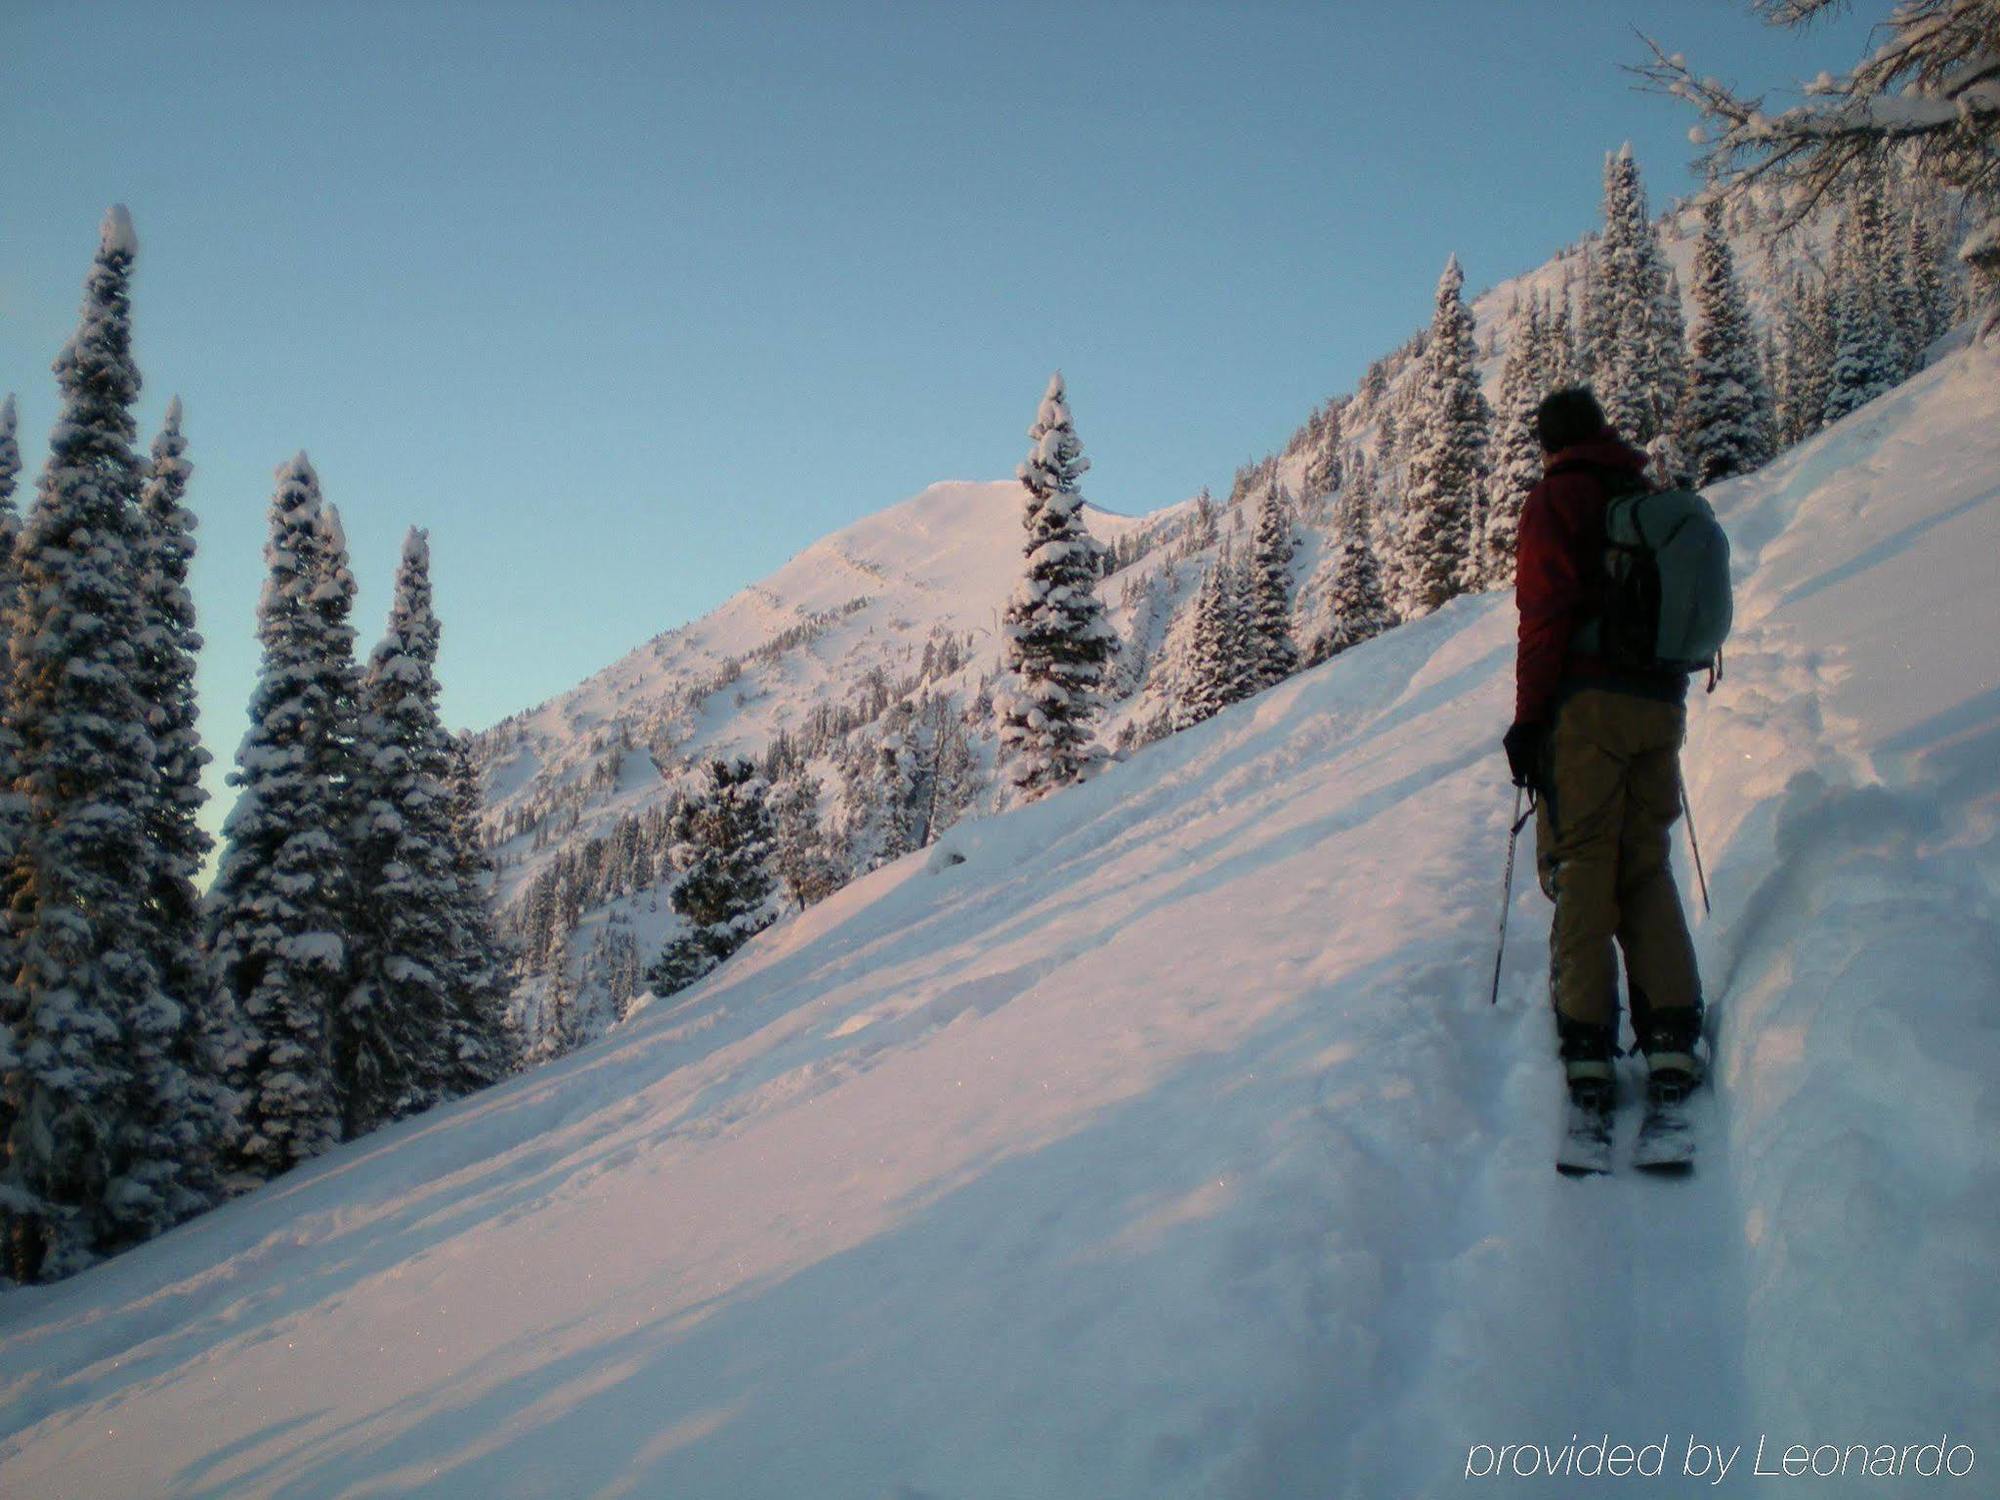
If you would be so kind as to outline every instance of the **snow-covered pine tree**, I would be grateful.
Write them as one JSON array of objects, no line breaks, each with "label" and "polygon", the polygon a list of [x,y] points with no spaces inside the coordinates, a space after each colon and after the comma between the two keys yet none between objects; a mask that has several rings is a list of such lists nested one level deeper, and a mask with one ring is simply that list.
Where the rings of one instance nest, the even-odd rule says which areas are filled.
[{"label": "snow-covered pine tree", "polygon": [[1784,366],[1777,330],[1778,320],[1775,316],[1764,325],[1759,346],[1759,368],[1771,401],[1771,419],[1770,432],[1773,455],[1784,446],[1782,421]]},{"label": "snow-covered pine tree", "polygon": [[1899,380],[1900,353],[1896,336],[1886,315],[1873,248],[1882,231],[1879,202],[1871,191],[1857,192],[1836,233],[1833,273],[1834,345],[1824,415],[1825,423],[1835,422],[1893,387]]},{"label": "snow-covered pine tree", "polygon": [[1173,727],[1177,731],[1199,724],[1236,700],[1242,675],[1238,644],[1240,637],[1232,582],[1233,566],[1225,551],[1210,564],[1194,599],[1193,616],[1186,638],[1186,653],[1176,675],[1179,689],[1174,706]]},{"label": "snow-covered pine tree", "polygon": [[1629,143],[1606,159],[1604,179],[1604,228],[1597,268],[1605,322],[1591,377],[1612,426],[1629,442],[1644,449],[1669,428],[1681,396],[1683,355],[1679,298],[1672,292],[1667,263],[1649,215],[1637,165]]},{"label": "snow-covered pine tree", "polygon": [[1651,308],[1650,328],[1654,349],[1655,368],[1659,371],[1660,435],[1672,442],[1678,433],[1677,418],[1684,404],[1687,382],[1687,349],[1684,301],[1677,271],[1666,256],[1655,233],[1653,239],[1664,273],[1664,280]]},{"label": "snow-covered pine tree", "polygon": [[1694,258],[1694,299],[1697,315],[1689,361],[1689,389],[1682,416],[1681,446],[1698,484],[1704,485],[1758,468],[1772,457],[1773,410],[1762,377],[1754,327],[1736,274],[1719,201],[1711,200],[1704,211],[1704,225]]},{"label": "snow-covered pine tree", "polygon": [[1343,494],[1338,516],[1338,553],[1332,579],[1331,626],[1322,649],[1314,654],[1329,658],[1376,635],[1396,624],[1387,602],[1371,536],[1375,486],[1367,470],[1360,469],[1354,475]]},{"label": "snow-covered pine tree", "polygon": [[978,762],[954,697],[944,692],[927,692],[918,705],[917,724],[927,764],[926,792],[917,827],[918,847],[928,847],[963,816],[982,789]]},{"label": "snow-covered pine tree", "polygon": [[1825,280],[1808,281],[1802,273],[1794,276],[1786,303],[1783,323],[1784,339],[1781,351],[1782,392],[1777,415],[1780,442],[1786,446],[1796,444],[1821,429],[1830,386],[1834,344],[1834,322],[1831,292]]},{"label": "snow-covered pine tree", "polygon": [[1578,348],[1566,294],[1558,295],[1553,312],[1545,302],[1542,317],[1543,330],[1542,361],[1539,383],[1545,393],[1581,383],[1586,379],[1580,372]]},{"label": "snow-covered pine tree", "polygon": [[257,610],[262,660],[231,782],[241,790],[222,830],[225,844],[208,906],[209,945],[220,1002],[238,1019],[240,1041],[228,1061],[230,1082],[242,1097],[237,1160],[246,1170],[269,1178],[323,1152],[339,1140],[341,1120],[332,1067],[330,1025],[348,989],[351,897],[347,875],[356,679],[351,625],[352,581],[310,462],[302,453],[278,470],[265,557],[269,572]]},{"label": "snow-covered pine tree", "polygon": [[[11,393],[0,406],[0,913],[11,905],[14,860],[25,824],[26,805],[17,788],[20,771],[19,746],[4,706],[11,699],[12,665],[6,639],[16,608],[18,569],[16,555],[21,521],[14,497],[21,465],[17,437],[16,399]],[[0,1166],[4,1161],[12,1118],[9,1090],[4,1081],[19,1064],[11,1046],[21,1020],[20,994],[13,981],[19,970],[18,954],[6,921],[0,918]],[[6,1274],[10,1263],[5,1205],[0,1203],[0,1274]]]},{"label": "snow-covered pine tree", "polygon": [[344,1138],[352,1139],[449,1098],[453,1007],[450,984],[453,896],[449,739],[438,716],[436,667],[441,631],[432,603],[427,532],[412,526],[404,541],[385,635],[372,651],[360,688],[356,763],[351,982],[332,1018],[331,1039],[335,1089],[341,1103]]},{"label": "snow-covered pine tree", "polygon": [[1929,337],[1918,291],[1911,279],[1907,235],[1898,232],[1897,216],[1891,212],[1889,201],[1878,187],[1875,193],[1879,230],[1871,255],[1881,310],[1892,337],[1896,379],[1899,383],[1920,368]]},{"label": "snow-covered pine tree", "polygon": [[201,784],[202,768],[212,759],[199,738],[195,677],[201,642],[188,581],[196,519],[184,503],[190,474],[180,398],[174,397],[152,449],[150,467],[141,488],[139,560],[141,616],[135,682],[155,745],[156,786],[146,810],[147,841],[154,861],[149,880],[156,968],[166,992],[182,1010],[173,1046],[180,1070],[193,1082],[190,1095],[157,1100],[158,1129],[171,1138],[180,1161],[185,1198],[175,1217],[198,1211],[219,1196],[232,1110],[222,1076],[221,1049],[227,1045],[227,1020],[213,1011],[214,994],[202,941],[201,899],[197,884],[213,842],[197,817],[208,796]]},{"label": "snow-covered pine tree", "polygon": [[161,1127],[163,1111],[192,1099],[196,1089],[176,1051],[184,1013],[161,988],[145,873],[152,868],[145,818],[157,782],[144,705],[134,688],[141,621],[139,462],[132,449],[140,376],[131,359],[129,283],[137,242],[122,205],[107,214],[85,290],[79,329],[54,363],[63,401],[49,460],[17,545],[18,591],[11,625],[12,689],[5,712],[19,750],[25,822],[13,862],[11,926],[19,968],[14,1022],[0,1050],[0,1083],[10,1120],[0,1190],[17,1275],[65,1276],[100,1254],[158,1233],[191,1206],[176,1139]]},{"label": "snow-covered pine tree", "polygon": [[1274,477],[1267,484],[1260,499],[1247,577],[1246,662],[1250,691],[1254,693],[1284,680],[1299,669],[1299,654],[1291,633],[1291,562],[1295,548],[1289,509]]},{"label": "snow-covered pine tree", "polygon": [[1433,322],[1420,373],[1408,455],[1403,539],[1416,614],[1433,611],[1466,588],[1471,531],[1488,478],[1487,454],[1492,412],[1480,389],[1475,366],[1472,316],[1462,300],[1463,272],[1453,254],[1438,285]]},{"label": "snow-covered pine tree", "polygon": [[1925,348],[1949,329],[1951,322],[1951,296],[1943,271],[1940,247],[1941,241],[1932,214],[1920,203],[1909,215],[1906,260],[1923,332],[1923,343]]},{"label": "snow-covered pine tree", "polygon": [[1602,248],[1586,245],[1583,252],[1576,351],[1577,377],[1580,384],[1602,379],[1610,369],[1612,349],[1616,341],[1616,320],[1610,288],[1602,272]]},{"label": "snow-covered pine tree", "polygon": [[448,911],[448,993],[450,1006],[447,1096],[459,1098],[500,1080],[519,1068],[520,1042],[507,1018],[506,955],[496,933],[489,891],[493,871],[481,837],[479,776],[468,737],[452,736],[449,741],[450,893]]},{"label": "snow-covered pine tree", "polygon": [[775,834],[768,806],[769,787],[748,760],[710,762],[700,791],[676,807],[672,828],[674,864],[680,875],[669,897],[674,910],[688,920],[690,931],[667,946],[647,977],[656,994],[664,996],[685,987],[716,967],[773,920]]},{"label": "snow-covered pine tree", "polygon": [[1303,506],[1317,506],[1341,487],[1343,480],[1342,446],[1343,436],[1343,409],[1340,403],[1331,402],[1323,409],[1302,476],[1300,500]]},{"label": "snow-covered pine tree", "polygon": [[1090,727],[1105,687],[1116,637],[1095,590],[1103,548],[1084,526],[1079,479],[1089,466],[1073,427],[1061,373],[1052,376],[1029,434],[1033,446],[1019,471],[1025,498],[1026,570],[1006,608],[1004,619],[1008,681],[1001,709],[999,733],[1009,781],[1022,799],[1032,801],[1079,779],[1101,756]]},{"label": "snow-covered pine tree", "polygon": [[1542,476],[1543,462],[1535,421],[1539,402],[1554,388],[1545,375],[1551,361],[1550,336],[1541,307],[1532,301],[1522,304],[1510,321],[1496,411],[1493,471],[1489,489],[1491,500],[1483,541],[1485,550],[1484,575],[1493,586],[1509,586],[1513,579],[1520,510],[1525,497]]},{"label": "snow-covered pine tree", "polygon": [[773,867],[788,896],[802,910],[832,894],[841,884],[842,871],[829,850],[819,808],[823,790],[820,781],[799,767],[775,784],[770,802],[773,818]]},{"label": "snow-covered pine tree", "polygon": [[[568,902],[556,903],[549,937],[549,972],[537,1008],[524,1060],[532,1066],[564,1055],[586,1040],[580,1021],[576,989],[569,972],[570,948],[577,919]],[[657,995],[672,992],[659,987],[658,980],[648,976]]]}]

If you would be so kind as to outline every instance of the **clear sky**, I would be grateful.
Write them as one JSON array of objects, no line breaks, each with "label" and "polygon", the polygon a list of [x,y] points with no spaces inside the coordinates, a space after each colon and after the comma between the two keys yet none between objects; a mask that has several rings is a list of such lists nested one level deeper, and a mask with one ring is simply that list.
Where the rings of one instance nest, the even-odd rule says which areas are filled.
[{"label": "clear sky", "polygon": [[0,0],[0,389],[20,392],[25,503],[56,408],[49,364],[70,331],[103,210],[128,203],[140,237],[134,317],[147,444],[172,393],[184,396],[201,545],[193,582],[208,647],[200,680],[215,790],[237,745],[257,661],[253,619],[273,467],[303,447],[343,515],[361,584],[361,650],[379,634],[404,528],[431,528],[447,722],[476,729],[566,688],[654,634],[700,614],[827,532],[939,480],[1011,477],[1048,372],[1065,370],[1096,503],[1138,513],[1227,480],[1427,319],[1438,271],[1455,250],[1474,289],[1530,267],[1594,224],[1604,152],[1632,140],[1655,202],[1690,187],[1685,109],[1631,86],[1641,29],[1733,82],[1763,88],[1852,62],[1878,6],[1803,38],[1761,26],[1737,0],[1485,0],[1348,3],[607,3]]}]

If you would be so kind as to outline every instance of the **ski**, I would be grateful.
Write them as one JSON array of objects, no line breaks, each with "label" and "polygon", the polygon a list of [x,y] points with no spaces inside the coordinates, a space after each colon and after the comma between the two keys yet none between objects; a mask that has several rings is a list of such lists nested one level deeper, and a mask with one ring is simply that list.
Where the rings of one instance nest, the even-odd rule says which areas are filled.
[{"label": "ski", "polygon": [[1564,1129],[1555,1164],[1558,1171],[1566,1176],[1585,1176],[1609,1173],[1612,1164],[1613,1112],[1611,1099],[1608,1092],[1599,1099],[1586,1099],[1580,1102],[1574,1097],[1566,1104]]},{"label": "ski", "polygon": [[1696,1142],[1686,1092],[1679,1089],[1649,1089],[1632,1160],[1634,1167],[1661,1175],[1683,1174],[1692,1171],[1696,1153]]}]

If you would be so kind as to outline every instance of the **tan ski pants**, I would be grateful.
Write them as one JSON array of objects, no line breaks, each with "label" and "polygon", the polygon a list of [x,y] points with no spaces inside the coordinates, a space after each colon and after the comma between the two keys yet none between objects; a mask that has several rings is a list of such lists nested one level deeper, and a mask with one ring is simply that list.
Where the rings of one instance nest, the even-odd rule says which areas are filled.
[{"label": "tan ski pants", "polygon": [[1685,709],[1680,705],[1607,690],[1585,688],[1564,700],[1555,718],[1537,821],[1537,864],[1543,891],[1556,903],[1551,935],[1551,995],[1558,1014],[1581,1023],[1615,1024],[1618,1017],[1615,943],[1623,951],[1635,1028],[1642,1036],[1649,1011],[1694,1004],[1701,996],[1694,952],[1669,861],[1670,831],[1680,812],[1679,749],[1684,735]]}]

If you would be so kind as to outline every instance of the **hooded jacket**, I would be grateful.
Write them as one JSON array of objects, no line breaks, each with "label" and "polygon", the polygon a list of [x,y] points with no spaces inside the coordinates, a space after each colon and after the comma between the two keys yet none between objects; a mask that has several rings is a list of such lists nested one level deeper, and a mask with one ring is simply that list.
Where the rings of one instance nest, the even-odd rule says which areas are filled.
[{"label": "hooded jacket", "polygon": [[1609,431],[1546,456],[1544,477],[1524,501],[1517,534],[1517,602],[1519,613],[1515,722],[1546,723],[1553,717],[1561,689],[1567,684],[1605,686],[1678,702],[1685,696],[1685,676],[1618,672],[1600,659],[1571,649],[1572,635],[1595,607],[1593,574],[1604,543],[1604,518],[1608,494],[1604,473],[1621,471],[1644,483],[1648,457]]}]

